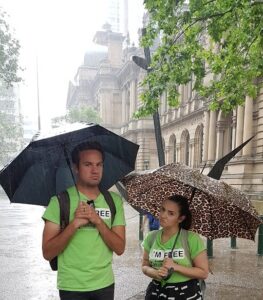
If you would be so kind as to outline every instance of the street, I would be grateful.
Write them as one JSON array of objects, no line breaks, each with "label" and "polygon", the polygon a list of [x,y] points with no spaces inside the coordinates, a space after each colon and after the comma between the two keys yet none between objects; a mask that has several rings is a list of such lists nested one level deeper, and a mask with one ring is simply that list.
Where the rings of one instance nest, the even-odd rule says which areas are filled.
[{"label": "street", "polygon": [[[0,271],[1,287],[0,300],[59,300],[56,288],[56,272],[50,270],[49,263],[42,258],[41,243],[43,224],[41,218],[44,208],[39,206],[14,204],[10,204],[6,197],[2,195],[0,199],[0,261],[1,267]],[[257,255],[257,244],[252,241],[237,239],[238,249],[233,250],[229,248],[230,239],[220,239],[214,241],[214,258],[209,261],[213,272],[206,280],[207,284],[206,299],[230,300],[235,299],[252,299],[259,300],[263,298],[263,258]],[[140,269],[140,264],[142,252],[138,238],[138,227],[139,220],[138,213],[125,203],[125,208],[127,224],[127,244],[125,254],[119,257],[114,256],[114,270],[116,279],[115,300],[133,299],[140,300],[144,299],[143,294],[150,279],[143,275]]]}]

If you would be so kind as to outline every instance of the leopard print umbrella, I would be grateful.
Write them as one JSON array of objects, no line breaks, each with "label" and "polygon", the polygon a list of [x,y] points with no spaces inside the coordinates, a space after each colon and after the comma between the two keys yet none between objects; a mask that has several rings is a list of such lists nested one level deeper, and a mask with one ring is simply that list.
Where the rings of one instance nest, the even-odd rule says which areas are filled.
[{"label": "leopard print umbrella", "polygon": [[133,173],[125,177],[122,182],[126,189],[127,193],[127,201],[132,205],[140,209],[151,212],[155,217],[159,217],[159,211],[162,201],[172,195],[177,194],[184,196],[188,199],[193,219],[192,230],[210,239],[230,237],[236,237],[254,240],[256,231],[261,221],[255,209],[248,198],[244,193],[220,180],[216,180],[202,174],[197,170],[191,168],[177,163],[173,163],[161,167],[152,171],[146,171],[139,173]]}]

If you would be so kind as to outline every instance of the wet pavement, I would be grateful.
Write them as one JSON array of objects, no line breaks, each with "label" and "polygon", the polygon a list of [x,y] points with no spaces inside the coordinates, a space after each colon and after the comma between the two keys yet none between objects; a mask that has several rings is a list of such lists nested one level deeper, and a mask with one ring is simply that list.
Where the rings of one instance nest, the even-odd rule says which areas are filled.
[{"label": "wet pavement", "polygon": [[[51,271],[48,263],[42,258],[41,243],[43,224],[41,218],[44,208],[36,206],[27,205],[11,204],[5,197],[1,196],[0,201],[0,300],[59,300],[58,293],[56,289],[56,272]],[[257,256],[257,236],[255,242],[241,239],[237,239],[237,249],[230,249],[230,239],[214,240],[214,258],[210,260],[210,265],[213,272],[207,279],[206,299],[230,300],[235,299],[250,300],[254,299],[263,300],[263,257]],[[121,256],[114,256],[114,269],[116,281],[115,300],[144,300],[144,292],[149,282],[148,278],[141,273],[140,268],[142,251],[138,240],[139,214],[129,206],[125,205],[127,225],[127,244],[125,254]]]}]

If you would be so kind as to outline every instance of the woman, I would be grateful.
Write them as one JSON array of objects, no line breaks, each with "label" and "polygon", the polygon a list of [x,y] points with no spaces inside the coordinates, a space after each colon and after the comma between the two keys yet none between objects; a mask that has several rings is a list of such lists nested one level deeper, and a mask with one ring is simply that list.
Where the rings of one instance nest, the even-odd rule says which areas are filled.
[{"label": "woman", "polygon": [[[145,275],[153,279],[147,288],[145,300],[166,299],[189,299],[193,300],[198,299],[203,299],[198,279],[206,279],[208,275],[208,262],[205,245],[199,235],[188,230],[191,226],[192,218],[187,199],[184,196],[174,195],[163,201],[159,216],[161,229],[156,232],[150,232],[147,236],[143,243],[144,252],[142,266],[142,270]],[[182,238],[183,234],[187,234],[187,239],[189,255],[186,254],[187,250]]]}]

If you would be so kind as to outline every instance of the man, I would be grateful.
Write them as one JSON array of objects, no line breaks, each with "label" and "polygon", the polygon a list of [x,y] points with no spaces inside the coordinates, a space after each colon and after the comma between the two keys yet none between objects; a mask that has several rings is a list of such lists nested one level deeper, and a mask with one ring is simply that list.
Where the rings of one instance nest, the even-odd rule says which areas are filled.
[{"label": "man", "polygon": [[[116,208],[116,213],[112,226],[111,223],[111,214],[108,205],[99,189],[99,184],[102,178],[103,170],[104,153],[100,145],[94,142],[90,142],[79,145],[72,151],[72,159],[77,177],[76,187],[74,186],[68,189],[70,200],[70,224],[60,233],[60,217],[58,200],[56,196],[52,197],[43,217],[45,221],[42,246],[44,259],[51,260],[58,255],[58,273],[57,284],[61,300],[75,300],[79,299],[92,300],[114,300],[114,277],[112,267],[112,256],[114,251],[118,256],[124,252],[125,246],[125,223],[123,207],[121,198],[116,194],[111,192],[112,197]],[[94,200],[95,209],[87,203],[87,200]]]}]

